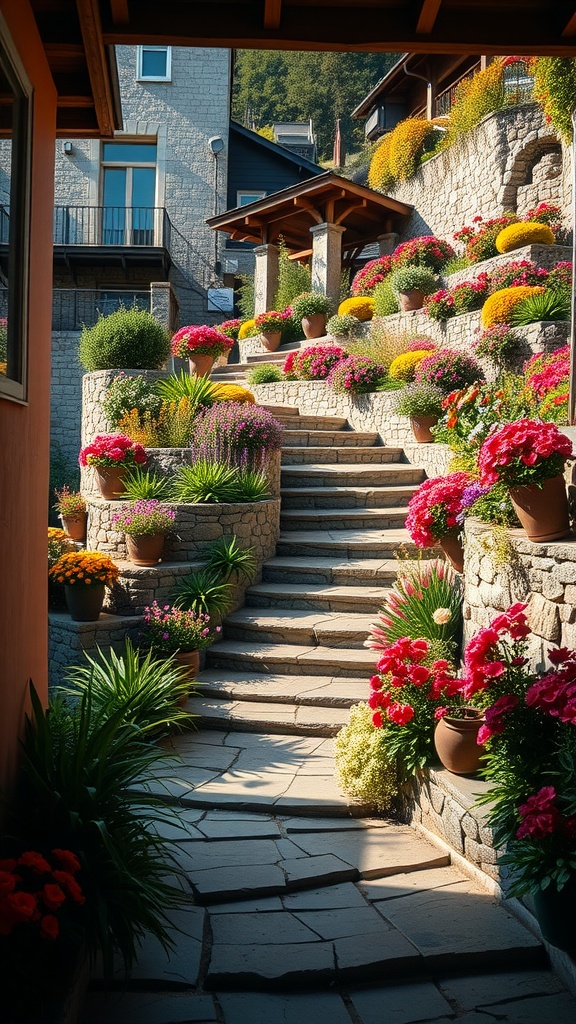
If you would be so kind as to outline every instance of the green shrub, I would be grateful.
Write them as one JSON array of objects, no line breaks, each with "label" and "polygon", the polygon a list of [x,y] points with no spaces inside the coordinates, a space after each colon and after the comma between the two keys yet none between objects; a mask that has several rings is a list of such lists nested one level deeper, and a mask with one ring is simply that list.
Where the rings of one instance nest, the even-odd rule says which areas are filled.
[{"label": "green shrub", "polygon": [[80,361],[87,371],[118,368],[157,369],[161,368],[170,355],[170,338],[168,333],[149,312],[134,307],[130,309],[121,308],[107,316],[100,316],[96,324],[90,328],[84,327],[80,339],[79,355]]},{"label": "green shrub", "polygon": [[343,789],[352,796],[373,806],[380,811],[389,809],[392,800],[398,792],[397,774],[395,764],[388,754],[386,730],[377,728],[372,723],[372,712],[367,703],[360,703],[351,707],[349,722],[338,733],[335,740],[335,761],[338,780]]},{"label": "green shrub", "polygon": [[220,579],[228,580],[232,577],[251,580],[255,573],[257,564],[253,552],[253,547],[245,547],[238,542],[236,536],[223,536],[212,543],[208,551],[207,567],[218,575]]},{"label": "green shrub", "polygon": [[400,268],[392,273],[390,279],[390,283],[395,293],[405,293],[414,290],[421,291],[424,295],[428,295],[437,290],[437,281],[436,277],[432,271],[425,267],[407,265]]},{"label": "green shrub", "polygon": [[181,466],[173,478],[171,495],[174,501],[189,503],[239,503],[263,500],[269,496],[269,486],[266,474],[260,471],[240,470],[225,462],[201,458],[192,465]]},{"label": "green shrub", "polygon": [[244,274],[239,275],[241,283],[238,289],[237,304],[241,313],[242,319],[249,320],[254,317],[255,301],[255,290],[254,275]]},{"label": "green shrub", "polygon": [[374,304],[374,316],[386,316],[394,314],[398,312],[399,308],[398,300],[392,285],[390,276],[377,285],[373,292]]},{"label": "green shrub", "polygon": [[[311,291],[311,271],[307,266],[295,260],[291,260],[289,251],[282,239],[279,243],[279,265],[278,288],[275,294],[272,308],[282,311],[292,304],[292,300],[302,293]],[[283,342],[288,339],[283,338]]]},{"label": "green shrub", "polygon": [[121,372],[110,385],[102,402],[102,408],[112,427],[116,428],[121,419],[135,409],[141,417],[147,412],[154,420],[159,416],[162,400],[156,390],[155,383],[147,380],[141,376],[128,376]]},{"label": "green shrub", "polygon": [[440,417],[442,413],[443,392],[432,384],[425,382],[418,384],[414,382],[404,387],[399,395],[395,409],[397,415],[410,417],[423,416],[435,416]]},{"label": "green shrub", "polygon": [[531,323],[541,321],[566,321],[570,319],[571,307],[570,293],[566,290],[560,290],[546,289],[545,291],[529,295],[516,305],[510,314],[509,321],[512,326],[525,326]]},{"label": "green shrub", "polygon": [[255,366],[247,372],[246,376],[249,384],[252,386],[268,383],[283,381],[283,375],[281,369],[275,364],[270,364],[262,363]]}]

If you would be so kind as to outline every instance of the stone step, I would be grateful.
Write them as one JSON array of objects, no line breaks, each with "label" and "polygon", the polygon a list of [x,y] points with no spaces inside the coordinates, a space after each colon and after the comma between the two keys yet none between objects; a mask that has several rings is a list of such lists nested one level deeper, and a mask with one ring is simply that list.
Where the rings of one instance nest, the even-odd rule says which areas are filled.
[{"label": "stone step", "polygon": [[247,354],[246,359],[248,364],[268,363],[283,363],[289,352],[295,351],[299,351],[300,347],[299,343],[296,343],[283,346],[274,352],[267,352],[255,354]]},{"label": "stone step", "polygon": [[259,403],[260,407],[267,410],[276,417],[288,418],[292,419],[299,416],[299,412],[296,406],[277,405],[266,403]]},{"label": "stone step", "polygon": [[374,529],[366,530],[294,530],[281,533],[276,550],[277,556],[302,556],[304,552],[308,552],[313,566],[317,556],[332,557],[336,560],[365,558],[372,559],[391,559],[401,546],[411,553],[417,553],[418,549],[413,543],[407,530],[398,528],[383,530]]},{"label": "stone step", "polygon": [[[312,484],[316,483],[315,477],[319,478],[319,486],[340,484],[365,486],[374,483],[420,483],[424,478],[424,471],[420,468],[400,461],[401,450],[382,447],[343,446],[322,448],[301,446],[283,448],[281,458],[282,468],[289,470],[286,480],[290,480],[290,468],[293,475],[301,468],[307,482],[309,478]],[[357,471],[358,479],[357,484],[340,475],[344,470]],[[397,477],[378,476],[378,472],[381,468],[390,473],[398,473]],[[371,470],[377,474],[374,478],[370,476]]]},{"label": "stone step", "polygon": [[[344,417],[340,417],[333,415],[312,415],[299,413],[297,420],[291,416],[290,419],[290,429],[296,429],[306,431],[323,430],[340,431],[348,428],[348,420]],[[283,418],[283,414],[278,414],[277,418],[282,422]]]},{"label": "stone step", "polygon": [[249,390],[249,386],[244,372],[238,371],[223,373],[216,371],[210,374],[210,381],[214,383],[221,383],[236,384],[245,387]]},{"label": "stone step", "polygon": [[[367,696],[367,685],[364,679],[353,678],[252,673],[244,671],[204,670],[198,675],[195,686],[195,694],[241,702],[269,703],[275,706],[286,705],[319,709],[347,709]],[[193,696],[187,708],[195,713],[197,697]]]},{"label": "stone step", "polygon": [[384,586],[395,579],[399,566],[398,561],[393,558],[386,559],[378,558],[353,559],[339,561],[332,558],[316,556],[313,560],[307,558],[275,556],[264,563],[262,572],[264,582],[281,582],[292,584],[300,582],[308,584],[321,583],[338,584],[342,586]]},{"label": "stone step", "polygon": [[245,593],[245,603],[247,607],[281,607],[289,609],[318,609],[339,612],[358,612],[369,614],[377,612],[383,605],[389,592],[389,588],[373,586],[320,585],[279,582],[262,582],[251,587]]},{"label": "stone step", "polygon": [[416,491],[418,484],[401,485],[373,487],[281,487],[281,510],[312,508],[320,509],[353,508],[381,508],[407,504]]},{"label": "stone step", "polygon": [[[341,708],[319,708],[307,706],[297,706],[283,703],[258,702],[211,697],[195,697],[190,703],[190,708],[196,716],[195,725],[200,729],[210,729],[224,731],[230,730],[257,733],[292,735],[307,735],[323,737],[335,736],[348,720],[348,710]],[[359,694],[357,701],[361,699]]]},{"label": "stone step", "polygon": [[371,447],[378,442],[379,436],[377,432],[368,432],[340,430],[334,431],[320,429],[316,430],[292,429],[290,419],[282,434],[282,447],[337,447],[342,446]]},{"label": "stone step", "polygon": [[401,528],[404,524],[408,511],[407,507],[400,506],[392,508],[334,509],[289,509],[281,513],[280,520],[282,531],[314,529],[318,528],[329,530],[357,530],[370,529],[374,527],[387,528]]},{"label": "stone step", "polygon": [[374,617],[372,613],[334,613],[317,610],[277,609],[273,612],[265,608],[252,607],[239,609],[227,616],[224,622],[224,637],[229,640],[244,640],[251,642],[277,642],[290,645],[316,645],[329,648],[362,648],[368,634]]},{"label": "stone step", "polygon": [[260,641],[227,639],[214,644],[206,651],[206,666],[208,670],[240,671],[243,667],[248,672],[299,675],[307,675],[358,678],[367,681],[374,672],[376,657],[375,651],[360,647],[339,648],[326,646],[287,644]]}]

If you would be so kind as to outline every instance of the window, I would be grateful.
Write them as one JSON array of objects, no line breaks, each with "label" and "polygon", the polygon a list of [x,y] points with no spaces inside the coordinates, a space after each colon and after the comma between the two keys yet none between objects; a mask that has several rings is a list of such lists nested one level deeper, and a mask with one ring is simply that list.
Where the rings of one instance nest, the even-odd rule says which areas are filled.
[{"label": "window", "polygon": [[155,204],[157,147],[155,142],[123,142],[103,143],[102,153],[102,243],[106,245],[134,245],[149,246],[155,244]]},{"label": "window", "polygon": [[166,82],[171,81],[171,47],[167,46],[150,46],[137,46],[137,79],[141,80],[161,82]]},{"label": "window", "polygon": [[241,190],[237,192],[237,207],[242,207],[265,197],[267,192],[263,191],[253,191]]},{"label": "window", "polygon": [[11,55],[11,44],[0,20],[0,360],[0,395],[22,401],[27,398],[27,328],[31,138],[31,86],[23,70]]}]

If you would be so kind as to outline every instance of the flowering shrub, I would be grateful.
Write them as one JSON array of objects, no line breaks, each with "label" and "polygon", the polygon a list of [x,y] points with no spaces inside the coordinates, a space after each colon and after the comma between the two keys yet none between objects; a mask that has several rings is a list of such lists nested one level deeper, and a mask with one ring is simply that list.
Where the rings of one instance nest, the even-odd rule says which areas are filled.
[{"label": "flowering shrub", "polygon": [[56,488],[54,492],[56,496],[57,500],[53,507],[62,516],[71,516],[77,514],[86,512],[86,502],[80,492],[70,490],[68,486],[64,485],[60,490]]},{"label": "flowering shrub", "polygon": [[576,105],[576,69],[572,58],[560,57],[535,57],[530,60],[530,72],[534,77],[534,96],[543,109],[546,122],[552,124],[565,143],[570,147],[573,137],[572,123],[570,113]]},{"label": "flowering shrub", "polygon": [[233,348],[233,339],[213,327],[202,325],[200,326],[187,326],[182,328],[172,336],[171,347],[172,355],[183,359],[203,354],[210,355],[216,358]]},{"label": "flowering shrub", "polygon": [[50,570],[63,553],[67,552],[73,549],[73,545],[66,531],[53,527],[48,527],[48,567]]},{"label": "flowering shrub", "polygon": [[216,639],[217,634],[222,631],[220,626],[215,627],[213,633],[210,624],[210,615],[200,612],[185,610],[166,604],[162,607],[154,600],[151,605],[145,608],[143,629],[141,635],[145,645],[158,652],[171,653],[179,650],[185,652],[203,649]]},{"label": "flowering shrub", "polygon": [[378,386],[386,375],[386,371],[383,366],[366,357],[351,355],[332,366],[327,381],[336,393],[347,394],[359,394],[372,392],[377,390]]},{"label": "flowering shrub", "polygon": [[516,305],[529,296],[535,294],[543,293],[545,289],[540,286],[521,286],[501,289],[488,296],[482,308],[482,327],[489,327],[497,323],[509,323],[511,314]]},{"label": "flowering shrub", "polygon": [[226,321],[219,325],[217,329],[222,334],[230,338],[234,341],[238,339],[239,332],[244,320],[240,318],[235,318]]},{"label": "flowering shrub", "polygon": [[255,321],[254,317],[244,321],[241,325],[238,332],[238,340],[242,340],[250,336],[252,336],[258,333],[257,329],[255,325]]},{"label": "flowering shrub", "polygon": [[58,939],[63,922],[71,926],[78,915],[77,908],[87,902],[77,878],[81,865],[75,854],[68,850],[55,849],[46,855],[29,849],[17,857],[11,857],[0,860],[0,936],[10,936],[14,943],[24,940],[28,943],[36,938],[53,942]]},{"label": "flowering shrub", "polygon": [[506,98],[502,60],[494,59],[487,67],[460,81],[455,89],[454,102],[451,109],[448,131],[448,143],[454,142],[461,135],[470,131],[488,114],[505,106]]},{"label": "flowering shrub", "polygon": [[462,525],[461,513],[465,511],[464,496],[472,481],[470,474],[460,471],[442,476],[425,480],[410,500],[408,506],[408,513],[405,525],[413,541],[421,548],[433,547],[442,537],[457,535]]},{"label": "flowering shrub", "polygon": [[175,518],[175,511],[156,499],[142,499],[132,503],[121,512],[113,514],[111,522],[118,530],[129,536],[151,536],[168,533]]},{"label": "flowering shrub", "polygon": [[524,219],[528,222],[534,222],[548,225],[554,232],[560,227],[561,215],[561,208],[557,205],[542,202],[537,206],[530,209],[525,214]]},{"label": "flowering shrub", "polygon": [[441,288],[427,297],[424,303],[424,311],[433,319],[439,321],[444,321],[457,314],[454,305],[454,301],[451,289]]},{"label": "flowering shrub", "polygon": [[217,383],[211,385],[210,397],[217,402],[233,401],[239,403],[244,403],[255,404],[255,397],[249,390],[237,384]]},{"label": "flowering shrub", "polygon": [[455,255],[453,248],[447,241],[431,236],[418,236],[398,245],[392,255],[393,269],[410,264],[410,265],[426,267],[435,273],[439,273],[447,262]]},{"label": "flowering shrub", "polygon": [[567,289],[571,288],[572,282],[572,265],[571,261],[560,261],[549,271],[546,283],[549,288],[558,289],[566,288]]},{"label": "flowering shrub", "polygon": [[232,402],[216,403],[216,405],[200,413],[195,422],[194,449],[197,454],[211,456],[236,464],[246,461],[250,466],[262,464],[272,452],[280,448],[282,436],[282,425],[266,410],[260,407]]},{"label": "flowering shrub", "polygon": [[407,382],[413,380],[417,368],[423,360],[433,353],[434,349],[417,349],[405,352],[395,358],[390,365],[388,372],[389,377]]},{"label": "flowering shrub", "polygon": [[425,382],[420,383],[412,382],[403,387],[399,390],[394,410],[398,415],[416,418],[423,416],[431,416],[439,419],[442,414],[442,407],[443,395],[441,390],[431,383]]},{"label": "flowering shrub", "polygon": [[470,262],[474,263],[488,259],[499,254],[495,244],[496,238],[503,228],[518,221],[518,217],[514,214],[506,214],[502,216],[485,221],[478,215],[473,218],[472,225],[464,226],[454,234],[454,239],[464,246],[465,253]]},{"label": "flowering shrub", "polygon": [[379,190],[384,192],[395,185],[395,179],[390,166],[390,158],[393,140],[393,133],[388,131],[379,142],[370,162],[367,179],[369,187],[375,190]]},{"label": "flowering shrub", "polygon": [[539,398],[543,398],[559,385],[564,383],[569,384],[570,366],[570,345],[565,345],[548,354],[544,353],[533,356],[525,363],[523,368],[527,385],[532,388]]},{"label": "flowering shrub", "polygon": [[538,411],[541,419],[563,425],[568,424],[569,381],[570,380],[566,379],[550,390],[540,404]]},{"label": "flowering shrub", "polygon": [[404,343],[404,351],[407,352],[426,350],[430,352],[436,350],[437,346],[436,342],[430,337],[423,335],[414,337]]},{"label": "flowering shrub", "polygon": [[509,252],[527,245],[542,244],[554,244],[555,238],[553,233],[547,224],[533,223],[520,223],[508,225],[496,237],[495,244],[499,253]]},{"label": "flowering shrub", "polygon": [[499,427],[485,439],[479,452],[478,461],[481,483],[488,487],[499,481],[511,487],[542,482],[561,473],[566,460],[572,453],[572,443],[553,423],[522,419]]},{"label": "flowering shrub", "polygon": [[146,379],[142,376],[129,376],[121,372],[115,377],[107,391],[102,403],[103,411],[113,427],[117,427],[122,419],[126,414],[136,410],[140,418],[147,413],[154,418],[158,416],[162,402],[160,395],[156,393],[153,382]]},{"label": "flowering shrub", "polygon": [[481,308],[488,293],[489,280],[487,273],[480,273],[476,279],[462,282],[451,289],[442,289],[432,294],[425,302],[425,309],[429,316],[437,320],[443,320]]},{"label": "flowering shrub", "polygon": [[377,284],[381,283],[391,272],[392,268],[392,255],[383,255],[375,259],[370,261],[356,273],[352,281],[351,290],[353,296],[367,295],[371,293]]},{"label": "flowering shrub", "polygon": [[406,180],[413,176],[419,165],[419,160],[426,146],[436,134],[436,127],[433,122],[417,117],[409,117],[398,123],[393,130],[389,156],[389,170],[394,179],[400,181]]},{"label": "flowering shrub", "polygon": [[66,585],[84,585],[88,586],[102,584],[109,586],[118,579],[119,569],[109,556],[100,552],[94,552],[82,550],[63,554],[49,571],[49,577],[55,582]]},{"label": "flowering shrub", "polygon": [[288,355],[284,365],[284,371],[292,379],[309,380],[326,379],[334,366],[347,356],[345,350],[336,345],[325,346],[317,345],[312,345]]},{"label": "flowering shrub", "polygon": [[473,344],[473,350],[477,356],[488,359],[500,370],[505,369],[517,362],[525,346],[523,339],[516,334],[507,324],[496,324],[481,331]]},{"label": "flowering shrub", "polygon": [[491,272],[489,278],[489,293],[491,294],[502,289],[513,287],[541,285],[548,285],[549,272],[543,268],[539,267],[532,260],[515,260],[502,265]]},{"label": "flowering shrub", "polygon": [[333,336],[347,335],[353,337],[360,333],[361,321],[356,317],[350,314],[342,315],[337,314],[329,319],[326,326],[327,333]]},{"label": "flowering shrub", "polygon": [[341,302],[338,308],[338,316],[350,315],[354,316],[360,321],[364,322],[372,319],[374,314],[374,300],[369,296],[352,297]]},{"label": "flowering shrub", "polygon": [[79,463],[81,467],[90,466],[104,467],[122,464],[127,466],[142,465],[146,462],[146,453],[143,447],[126,436],[121,434],[101,434],[96,436],[90,444],[82,448],[79,455]]},{"label": "flowering shrub", "polygon": [[348,722],[338,733],[335,739],[335,765],[339,783],[346,792],[365,803],[370,804],[383,811],[389,808],[391,800],[396,794],[398,789],[396,765],[388,750],[385,730],[373,728],[372,711],[367,703],[359,703],[351,707]]},{"label": "flowering shrub", "polygon": [[480,381],[484,382],[484,374],[480,366],[474,358],[465,354],[448,349],[440,349],[420,362],[415,373],[415,379],[419,382],[427,381],[434,384],[446,393],[469,384]]},{"label": "flowering shrub", "polygon": [[376,623],[371,625],[370,632],[364,646],[370,649],[385,651],[393,643],[403,637],[426,640],[444,645],[443,656],[455,655],[455,642],[460,635],[462,595],[450,566],[441,559],[429,559],[401,565],[392,588],[388,593],[383,609],[379,612]]},{"label": "flowering shrub", "polygon": [[262,313],[255,317],[255,326],[261,333],[268,333],[281,332],[286,323],[292,316],[292,310],[289,308],[282,312],[271,311]]}]

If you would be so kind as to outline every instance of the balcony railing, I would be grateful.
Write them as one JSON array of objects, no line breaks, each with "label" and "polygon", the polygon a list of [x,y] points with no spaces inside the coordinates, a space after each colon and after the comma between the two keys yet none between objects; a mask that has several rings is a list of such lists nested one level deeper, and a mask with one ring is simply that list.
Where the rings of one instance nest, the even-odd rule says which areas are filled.
[{"label": "balcony railing", "polygon": [[151,292],[143,290],[138,291],[70,289],[53,289],[52,331],[80,331],[84,325],[91,326],[98,320],[100,314],[108,315],[121,307],[130,308],[136,306],[141,309],[151,310]]},{"label": "balcony railing", "polygon": [[481,68],[481,63],[477,62],[474,66],[470,68],[446,89],[436,95],[434,102],[434,116],[436,117],[448,115],[455,101],[456,91],[459,85],[463,82],[473,77]]},{"label": "balcony railing", "polygon": [[170,248],[171,222],[165,208],[94,206],[56,206],[54,212],[54,245],[59,246],[130,246]]}]

